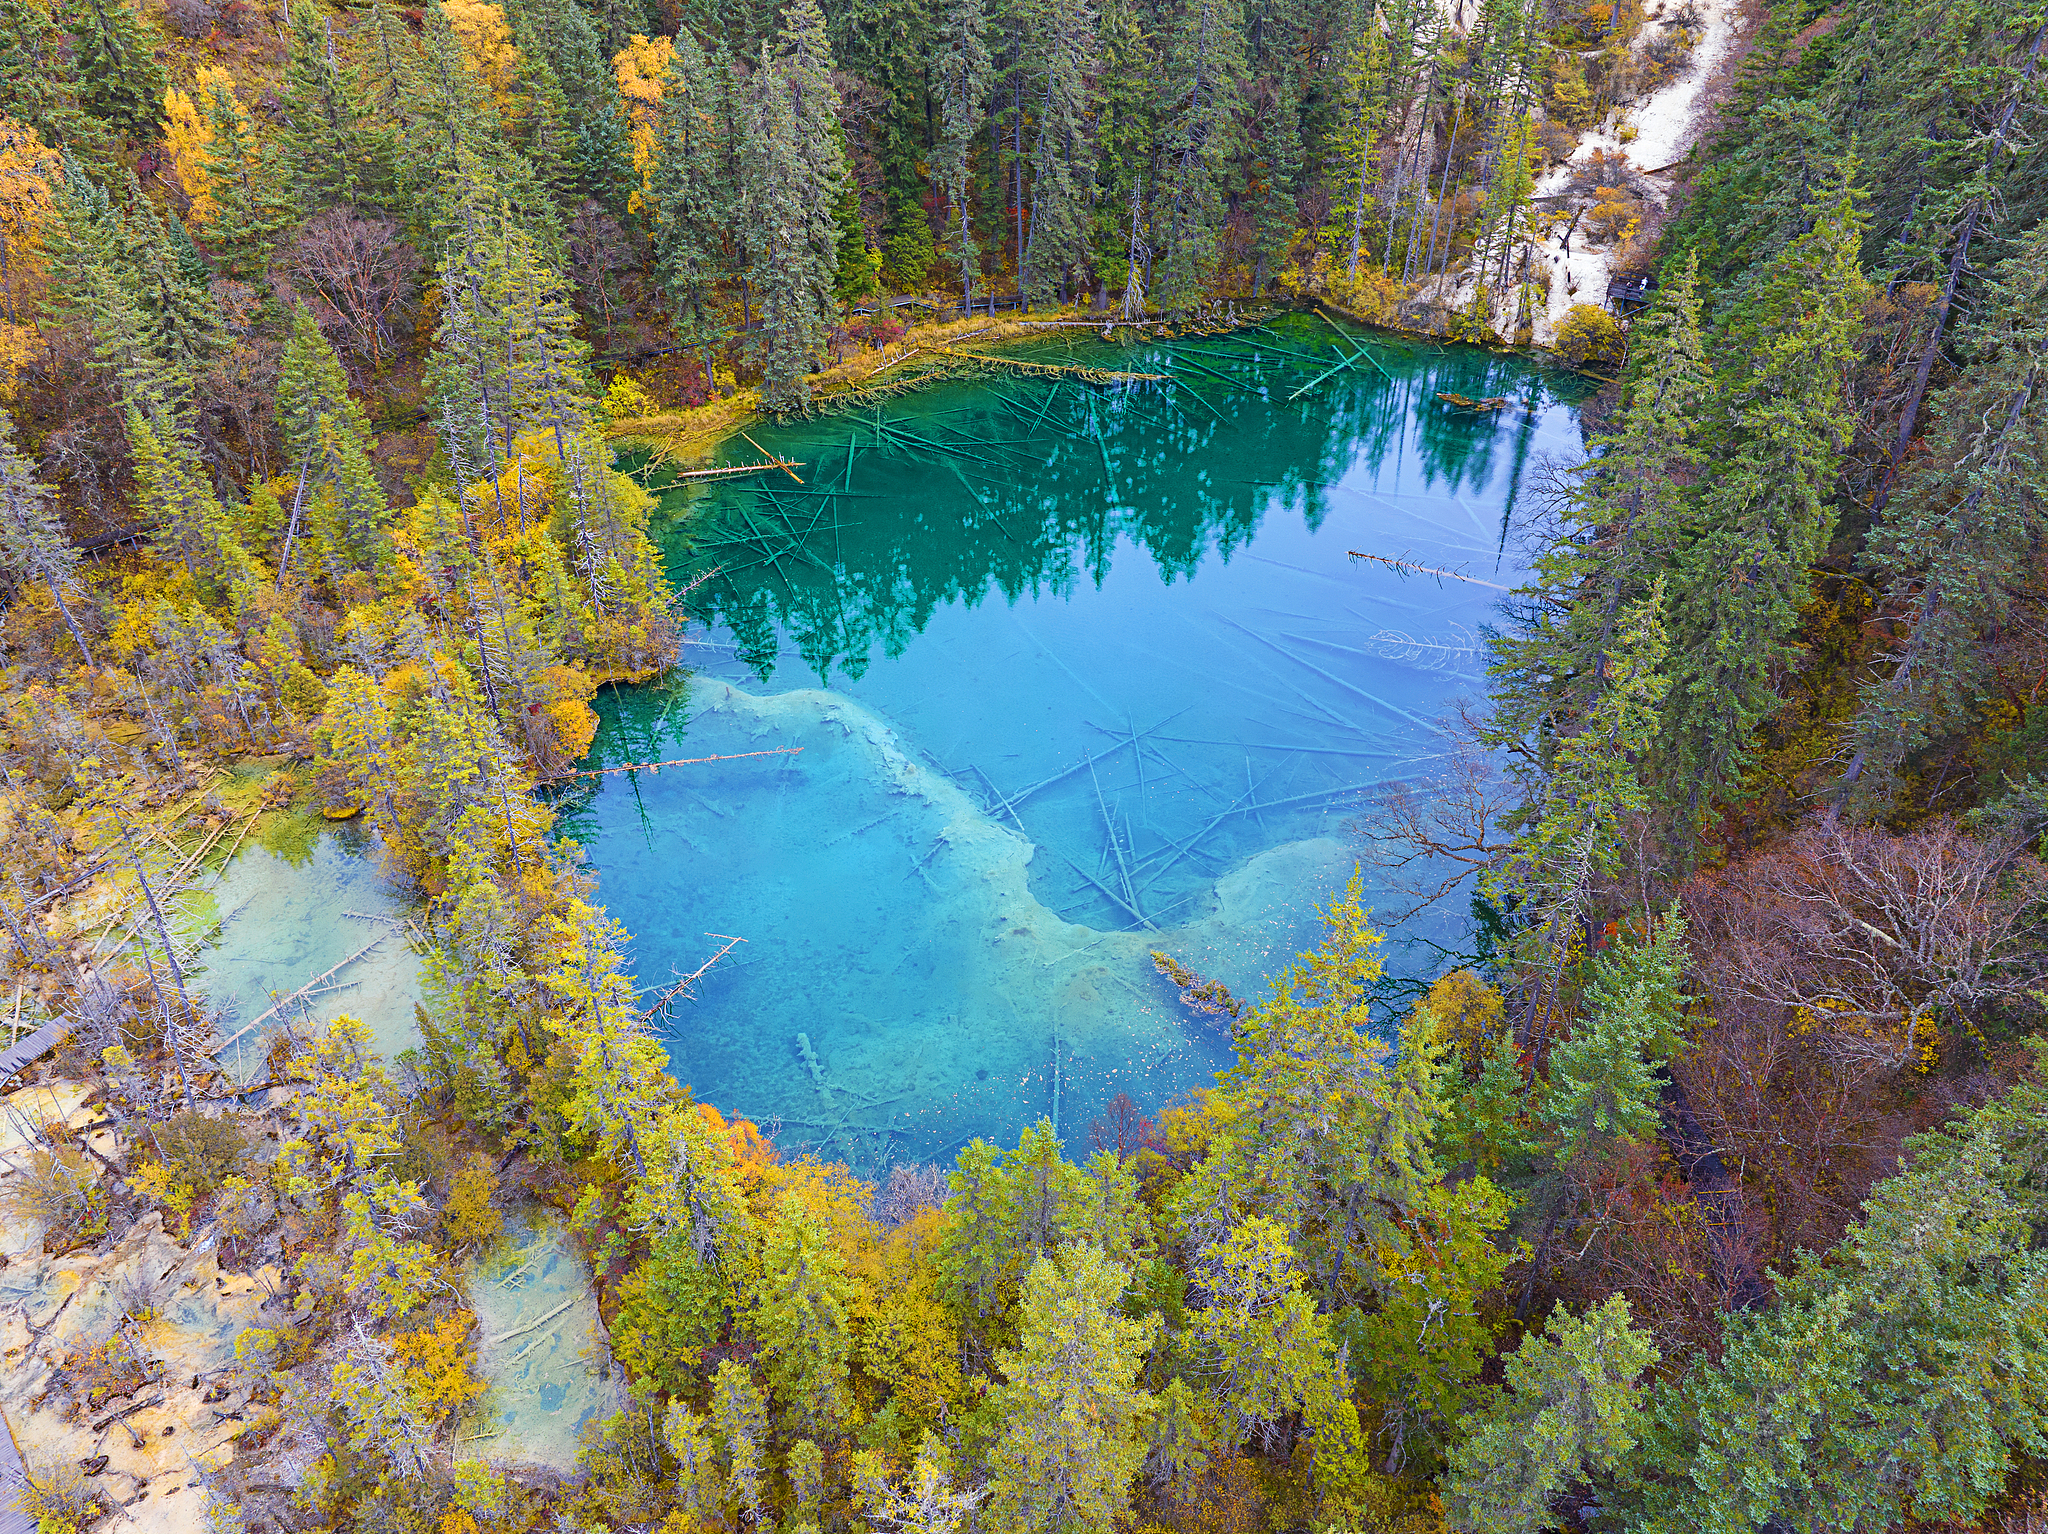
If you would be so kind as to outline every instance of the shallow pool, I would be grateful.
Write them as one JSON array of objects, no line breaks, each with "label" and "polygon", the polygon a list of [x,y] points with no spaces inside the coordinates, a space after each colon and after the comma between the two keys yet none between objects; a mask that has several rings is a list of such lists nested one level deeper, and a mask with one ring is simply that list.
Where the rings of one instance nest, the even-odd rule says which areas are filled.
[{"label": "shallow pool", "polygon": [[[1076,1141],[1119,1090],[1150,1111],[1229,1064],[1224,1038],[1182,1010],[1148,956],[1156,948],[1248,992],[1315,938],[1316,910],[1353,870],[1358,799],[1374,785],[1422,770],[1442,745],[1434,721],[1484,676],[1479,630],[1518,572],[1512,526],[1542,458],[1577,458],[1579,378],[1487,351],[1336,334],[1320,319],[1295,317],[1269,330],[1082,355],[1095,365],[1175,374],[1173,391],[1011,377],[940,387],[872,412],[754,434],[762,447],[803,462],[796,474],[669,491],[663,549],[695,615],[689,685],[606,692],[591,767],[722,755],[738,759],[605,776],[564,802],[563,830],[589,848],[609,910],[634,934],[640,983],[654,988],[744,938],[666,1018],[674,1069],[705,1101],[763,1122],[784,1146],[878,1166],[944,1157],[973,1134],[1008,1139],[1041,1114]],[[1434,577],[1348,557],[1357,550],[1464,576]],[[1507,401],[1474,412],[1438,395]]]},{"label": "shallow pool", "polygon": [[252,843],[221,871],[210,890],[220,924],[198,956],[199,980],[219,1016],[220,1060],[237,1079],[248,1080],[261,1069],[270,1033],[284,1022],[314,1029],[346,1013],[364,1022],[385,1060],[421,1043],[414,1009],[421,997],[421,965],[408,923],[411,901],[387,874],[372,838],[356,823],[346,823],[324,831],[289,857]]}]

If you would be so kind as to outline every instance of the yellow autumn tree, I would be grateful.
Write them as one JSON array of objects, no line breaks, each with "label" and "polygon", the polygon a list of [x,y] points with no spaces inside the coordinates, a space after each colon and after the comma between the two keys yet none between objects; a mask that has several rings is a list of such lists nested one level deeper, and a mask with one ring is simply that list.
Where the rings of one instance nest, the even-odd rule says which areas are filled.
[{"label": "yellow autumn tree", "polygon": [[475,1317],[470,1313],[458,1309],[435,1323],[396,1333],[391,1340],[402,1386],[414,1407],[435,1422],[455,1413],[484,1392],[485,1384],[475,1373],[477,1353],[470,1339]]},{"label": "yellow autumn tree", "polygon": [[501,116],[509,122],[514,114],[513,94],[520,78],[521,54],[513,42],[504,7],[479,0],[444,0],[443,12],[462,45],[468,65],[488,89]]},{"label": "yellow autumn tree", "polygon": [[614,59],[615,78],[630,115],[630,135],[632,162],[639,184],[629,197],[629,206],[637,212],[649,187],[657,133],[657,123],[663,92],[661,83],[674,51],[672,39],[659,36],[652,38],[634,34]]},{"label": "yellow autumn tree", "polygon": [[58,154],[43,144],[35,129],[0,115],[0,387],[11,397],[15,378],[36,347],[36,330],[28,321],[42,296],[45,278],[44,230],[51,213],[52,187],[62,171]]},{"label": "yellow autumn tree", "polygon": [[226,70],[214,65],[199,69],[190,92],[174,87],[165,92],[165,140],[179,185],[190,200],[187,222],[203,228],[211,223],[218,210],[208,164],[208,152],[215,138],[206,107],[216,89],[232,95],[232,80]]}]

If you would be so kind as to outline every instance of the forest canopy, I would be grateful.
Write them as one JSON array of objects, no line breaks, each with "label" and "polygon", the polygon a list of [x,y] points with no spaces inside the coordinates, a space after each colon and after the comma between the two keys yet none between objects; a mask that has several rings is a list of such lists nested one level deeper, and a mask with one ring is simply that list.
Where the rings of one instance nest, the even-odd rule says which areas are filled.
[{"label": "forest canopy", "polygon": [[[2048,190],[2038,132],[2048,20],[2007,0],[1786,0],[1775,8],[1533,0],[429,0],[419,7],[207,0],[0,0],[0,894],[16,1037],[45,1052],[0,1192],[29,1288],[92,1297],[28,1321],[36,1385],[0,1406],[59,1424],[27,1454],[39,1534],[125,1528],[141,1431],[229,1434],[177,1464],[214,1530],[398,1534],[1277,1531],[2033,1528],[2044,1491],[2048,755],[2041,478],[2048,439]],[[681,685],[689,593],[672,589],[624,449],[704,448],[755,417],[848,408],[911,354],[1080,327],[1110,342],[1218,329],[1289,304],[1465,343],[1547,345],[1594,384],[1582,462],[1556,465],[1530,568],[1487,636],[1488,691],[1449,718],[1436,767],[1359,807],[1359,861],[1470,913],[1471,946],[1403,994],[1382,972],[1362,877],[1328,895],[1318,944],[1257,996],[1155,955],[1185,1004],[1228,1035],[1234,1064],[1210,1087],[867,1179],[781,1147],[671,1074],[659,1019],[690,982],[648,991],[552,798],[592,744],[600,686]],[[220,1016],[191,971],[207,872],[258,840],[297,854],[347,822],[409,894],[421,1048],[385,1060],[364,1023],[255,1021],[256,1077],[227,1071]],[[533,1208],[570,1230],[619,1407],[583,1423],[576,1473],[539,1473],[484,1443],[491,1333],[464,1276]],[[1621,151],[1715,26],[1733,79],[1709,81],[1710,130],[1676,164],[1640,169]],[[203,1373],[154,1350],[168,1299],[139,1279],[141,1250],[239,1320]],[[1574,237],[1617,279],[1614,304],[1575,303]]]}]

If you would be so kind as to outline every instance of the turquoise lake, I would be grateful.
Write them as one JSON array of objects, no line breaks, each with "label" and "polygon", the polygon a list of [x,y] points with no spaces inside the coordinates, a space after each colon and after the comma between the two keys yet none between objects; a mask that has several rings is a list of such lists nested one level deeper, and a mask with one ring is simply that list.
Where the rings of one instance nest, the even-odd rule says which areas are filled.
[{"label": "turquoise lake", "polygon": [[[892,1161],[944,1161],[976,1134],[1009,1143],[1043,1115],[1075,1146],[1118,1091],[1150,1113],[1230,1064],[1227,1037],[1182,1006],[1149,957],[1158,949],[1250,996],[1317,936],[1317,911],[1353,872],[1360,798],[1385,781],[1426,775],[1443,742],[1435,721],[1484,682],[1483,625],[1520,572],[1516,533],[1545,460],[1578,460],[1580,378],[1517,356],[1336,332],[1318,317],[1292,316],[1268,328],[1119,349],[1098,342],[1029,356],[1174,375],[1175,384],[1096,387],[1013,376],[944,385],[870,411],[752,433],[762,447],[802,463],[798,473],[668,489],[656,531],[692,621],[683,682],[603,692],[591,767],[801,748],[798,752],[611,775],[560,801],[561,831],[587,848],[604,902],[632,935],[640,984],[657,989],[742,938],[664,1021],[674,1071],[703,1100],[762,1124],[788,1155],[811,1151],[875,1174]],[[1463,910],[1447,910],[1389,935],[1390,967],[1426,973],[1462,938]],[[1356,549],[1462,574],[1434,579],[1348,557]],[[1510,402],[1484,414],[1441,401],[1439,393]],[[754,461],[754,447],[735,440],[720,461]],[[1355,362],[1290,400],[1337,361]]]}]

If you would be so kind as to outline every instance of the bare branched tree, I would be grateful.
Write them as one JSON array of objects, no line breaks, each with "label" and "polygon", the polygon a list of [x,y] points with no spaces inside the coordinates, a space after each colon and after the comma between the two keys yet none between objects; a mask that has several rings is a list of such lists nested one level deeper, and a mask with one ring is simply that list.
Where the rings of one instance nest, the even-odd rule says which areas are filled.
[{"label": "bare branched tree", "polygon": [[1715,994],[1786,1011],[1795,1029],[1845,1065],[1894,1072],[1914,1060],[1943,1021],[1976,1020],[1994,1005],[2019,1001],[2048,978],[2048,956],[2031,932],[2033,920],[2048,901],[2048,871],[2036,859],[1997,842],[1975,839],[1944,818],[1902,837],[1825,814],[1808,821],[1781,844],[1693,887],[1685,901]]},{"label": "bare branched tree", "polygon": [[1484,743],[1479,722],[1467,703],[1445,724],[1444,752],[1413,777],[1387,783],[1370,794],[1364,813],[1349,827],[1364,840],[1363,862],[1388,874],[1388,887],[1408,904],[1383,918],[1390,923],[1401,924],[1454,892],[1470,877],[1497,861],[1509,844],[1502,822],[1524,802],[1525,790],[1505,769],[1499,752]]},{"label": "bare branched tree", "polygon": [[415,296],[419,258],[392,220],[366,218],[346,208],[330,208],[310,219],[278,258],[278,269],[297,295],[311,306],[317,323],[339,351],[372,370],[380,366],[390,352]]}]

